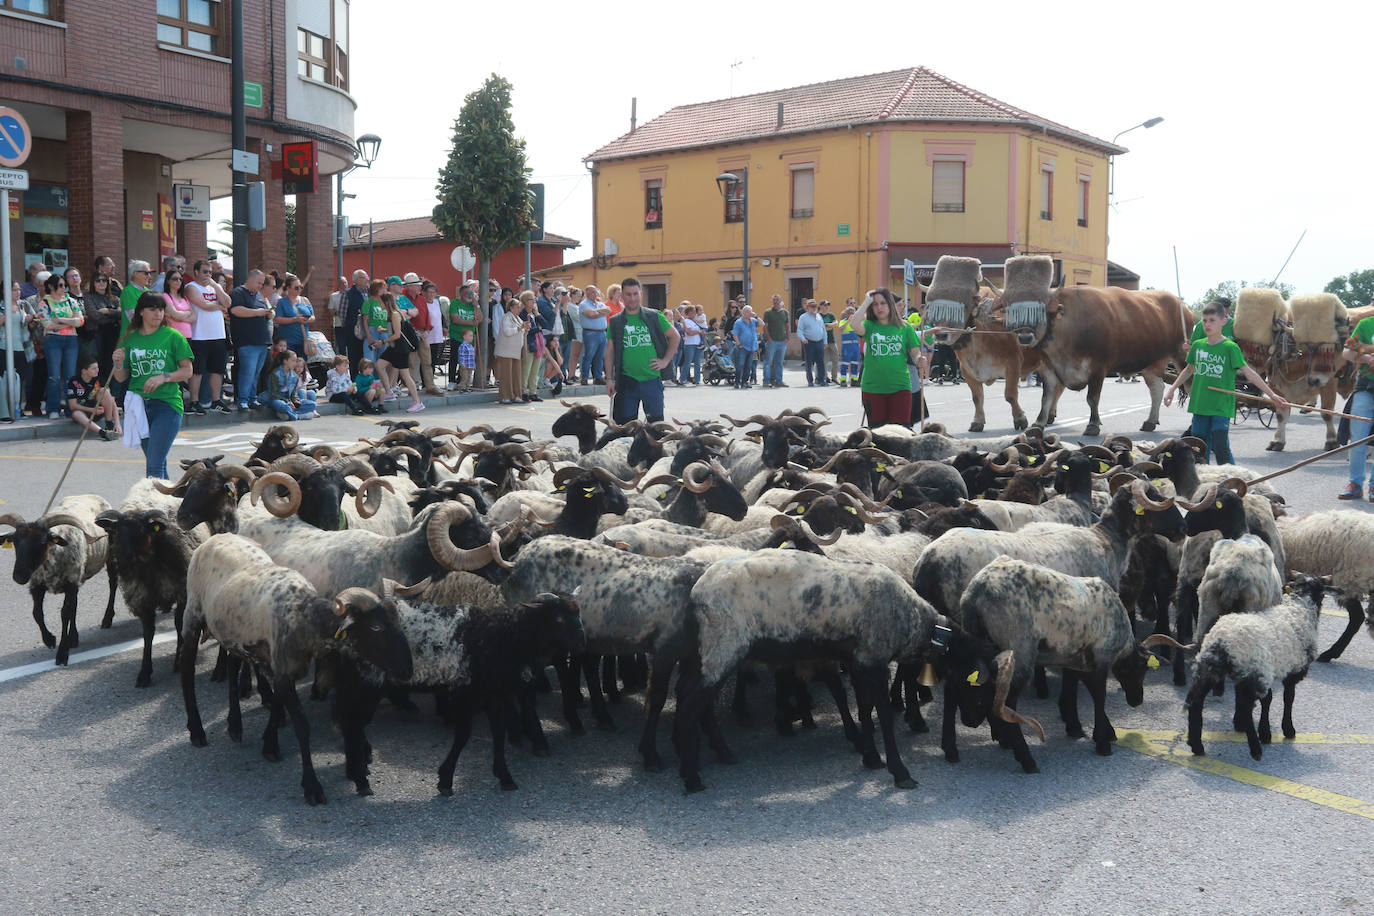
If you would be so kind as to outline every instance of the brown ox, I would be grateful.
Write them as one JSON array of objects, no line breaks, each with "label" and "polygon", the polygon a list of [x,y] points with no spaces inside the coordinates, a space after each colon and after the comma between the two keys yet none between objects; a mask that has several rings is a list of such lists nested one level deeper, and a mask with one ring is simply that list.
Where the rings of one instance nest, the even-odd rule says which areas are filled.
[{"label": "brown ox", "polygon": [[937,263],[931,285],[919,287],[926,299],[923,313],[926,327],[933,329],[930,335],[935,343],[951,346],[959,361],[964,379],[970,390],[976,412],[968,431],[979,432],[985,429],[984,389],[999,379],[1005,379],[1004,397],[1012,409],[1014,428],[1021,431],[1029,425],[1019,402],[1019,381],[1041,367],[1040,351],[1019,347],[1013,334],[988,316],[996,301],[983,295],[980,266],[977,259],[945,255]]},{"label": "brown ox", "polygon": [[1160,406],[1165,387],[1164,374],[1170,362],[1182,368],[1194,317],[1177,297],[1165,291],[1073,286],[1049,287],[1053,262],[1046,256],[1008,258],[1005,270],[1005,289],[1000,291],[995,313],[1024,346],[1040,351],[1045,370],[1041,409],[1035,425],[1048,425],[1054,406],[1064,387],[1077,391],[1086,388],[1091,417],[1083,435],[1100,435],[1099,401],[1103,382],[1108,373],[1142,374],[1151,394],[1150,413],[1140,430],[1152,431],[1158,426]]}]

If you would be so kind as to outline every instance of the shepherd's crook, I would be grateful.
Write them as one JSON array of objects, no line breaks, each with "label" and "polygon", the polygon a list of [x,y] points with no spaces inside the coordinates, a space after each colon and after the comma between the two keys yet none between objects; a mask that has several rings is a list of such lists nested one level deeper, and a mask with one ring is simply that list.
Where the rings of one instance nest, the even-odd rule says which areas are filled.
[{"label": "shepherd's crook", "polygon": [[[1291,409],[1308,410],[1326,415],[1366,422],[1370,422],[1370,418],[1357,416],[1336,411],[1315,407],[1289,404]],[[1256,396],[1220,388],[1213,386],[1208,386],[1208,390],[1231,395],[1249,400],[1272,405],[1272,401],[1266,397]]]}]

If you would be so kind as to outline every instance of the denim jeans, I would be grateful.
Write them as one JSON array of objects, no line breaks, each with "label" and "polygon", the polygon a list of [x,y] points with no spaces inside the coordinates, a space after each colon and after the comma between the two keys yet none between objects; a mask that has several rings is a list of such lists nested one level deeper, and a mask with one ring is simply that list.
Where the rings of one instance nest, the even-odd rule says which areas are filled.
[{"label": "denim jeans", "polygon": [[736,387],[742,387],[751,376],[754,368],[754,352],[745,350],[741,347],[737,347],[733,357],[736,370],[735,383]]},{"label": "denim jeans", "polygon": [[[1349,472],[1349,480],[1363,488],[1366,475],[1366,467],[1367,445],[1360,445],[1350,449]],[[1350,413],[1354,416],[1365,417],[1374,417],[1374,391],[1360,389],[1355,391],[1351,403]],[[1354,441],[1370,436],[1374,424],[1368,421],[1350,420],[1350,440]]]},{"label": "denim jeans", "polygon": [[269,348],[264,345],[250,345],[237,348],[237,402],[242,408],[258,401],[258,379]]},{"label": "denim jeans", "polygon": [[583,377],[600,379],[604,377],[604,361],[607,342],[607,333],[603,330],[593,330],[583,329],[583,350],[580,360],[580,372]]},{"label": "denim jeans", "polygon": [[55,411],[65,411],[66,406],[63,396],[67,380],[75,375],[79,344],[79,338],[74,335],[49,334],[44,339],[44,348],[47,360],[46,410],[49,414]]},{"label": "denim jeans", "polygon": [[167,456],[180,428],[182,421],[182,413],[166,402],[144,397],[143,401],[148,424],[148,436],[141,440],[141,448],[145,456],[145,476],[165,479],[169,479],[167,468]]},{"label": "denim jeans", "polygon": [[628,377],[622,377],[616,381],[616,391],[612,407],[613,420],[618,424],[623,424],[629,420],[636,418],[642,405],[646,420],[650,422],[662,421],[664,413],[664,389],[662,380],[641,381]]},{"label": "denim jeans", "polygon": [[770,341],[765,342],[764,361],[764,384],[781,384],[783,365],[787,347],[787,341]]},{"label": "denim jeans", "polygon": [[701,346],[697,344],[684,344],[681,350],[681,368],[679,379],[682,383],[692,382],[700,384],[701,358]]},{"label": "denim jeans", "polygon": [[1192,434],[1204,442],[1207,452],[1202,458],[1205,463],[1213,451],[1216,456],[1216,464],[1230,464],[1234,462],[1229,443],[1229,432],[1230,418],[1221,416],[1193,415],[1191,430]]},{"label": "denim jeans", "polygon": [[266,405],[271,409],[281,414],[285,414],[289,420],[298,420],[302,414],[308,414],[309,411],[304,410],[304,405],[299,413],[288,401],[281,399],[272,399]]},{"label": "denim jeans", "polygon": [[825,384],[826,378],[824,361],[825,355],[825,345],[823,341],[806,341],[803,346],[803,353],[806,366],[806,373],[808,380],[808,384]]}]

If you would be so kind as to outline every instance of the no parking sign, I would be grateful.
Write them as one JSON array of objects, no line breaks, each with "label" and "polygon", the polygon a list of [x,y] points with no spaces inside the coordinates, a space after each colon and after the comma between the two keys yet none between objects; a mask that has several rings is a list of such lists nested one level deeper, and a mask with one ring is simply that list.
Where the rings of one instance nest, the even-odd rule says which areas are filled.
[{"label": "no parking sign", "polygon": [[32,150],[33,140],[29,126],[23,116],[16,110],[6,107],[0,107],[0,166],[12,168],[24,163]]}]

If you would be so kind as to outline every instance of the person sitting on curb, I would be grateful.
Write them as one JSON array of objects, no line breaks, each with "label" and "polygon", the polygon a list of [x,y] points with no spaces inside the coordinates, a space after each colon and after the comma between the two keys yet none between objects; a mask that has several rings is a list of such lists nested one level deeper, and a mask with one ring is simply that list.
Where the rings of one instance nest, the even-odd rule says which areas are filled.
[{"label": "person sitting on curb", "polygon": [[97,358],[89,357],[79,367],[78,373],[69,380],[66,387],[67,406],[72,420],[79,426],[98,435],[102,440],[107,441],[111,438],[110,431],[115,432],[115,438],[122,438],[123,433],[118,410],[110,391],[99,384],[99,363]]}]

